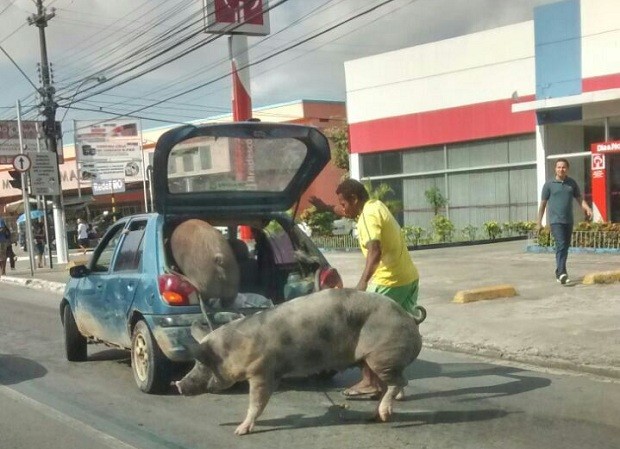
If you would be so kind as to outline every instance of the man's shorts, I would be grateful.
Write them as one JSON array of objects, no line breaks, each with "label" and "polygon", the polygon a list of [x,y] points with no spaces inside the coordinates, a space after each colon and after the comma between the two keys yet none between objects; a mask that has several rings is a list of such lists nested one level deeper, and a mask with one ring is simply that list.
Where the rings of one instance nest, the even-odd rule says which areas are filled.
[{"label": "man's shorts", "polygon": [[403,286],[392,287],[374,284],[368,284],[366,291],[370,292],[378,293],[388,297],[396,302],[408,312],[414,314],[418,299],[419,285],[419,279]]}]

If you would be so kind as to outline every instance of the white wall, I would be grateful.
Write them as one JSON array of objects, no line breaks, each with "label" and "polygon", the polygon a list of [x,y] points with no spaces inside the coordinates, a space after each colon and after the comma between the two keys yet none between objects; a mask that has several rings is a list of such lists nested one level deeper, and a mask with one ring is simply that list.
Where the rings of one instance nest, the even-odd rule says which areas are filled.
[{"label": "white wall", "polygon": [[533,20],[512,25],[351,61],[345,63],[348,117],[350,123],[436,110],[509,98],[515,90],[520,96],[533,94],[535,90],[534,43],[534,29]]},{"label": "white wall", "polygon": [[581,0],[582,53],[582,77],[587,78],[611,74],[616,74],[620,72],[620,0]]}]

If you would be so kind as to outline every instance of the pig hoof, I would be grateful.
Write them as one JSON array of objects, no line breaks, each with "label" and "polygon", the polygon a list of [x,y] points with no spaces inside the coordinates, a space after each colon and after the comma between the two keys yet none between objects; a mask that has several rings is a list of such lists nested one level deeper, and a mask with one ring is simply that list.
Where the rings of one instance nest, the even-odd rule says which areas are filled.
[{"label": "pig hoof", "polygon": [[177,382],[174,382],[174,384],[177,389],[179,394],[182,395],[183,395],[182,389],[179,381],[175,381]]},{"label": "pig hoof", "polygon": [[254,426],[252,424],[248,424],[244,423],[240,424],[235,431],[236,436],[237,435],[243,435],[247,434],[251,432]]},{"label": "pig hoof", "polygon": [[392,409],[391,408],[388,408],[384,409],[379,409],[375,417],[376,421],[379,422],[386,422],[390,421],[392,413]]},{"label": "pig hoof", "polygon": [[400,388],[398,392],[395,396],[395,400],[399,400],[399,401],[404,399],[405,395],[404,394],[404,389],[402,388]]}]

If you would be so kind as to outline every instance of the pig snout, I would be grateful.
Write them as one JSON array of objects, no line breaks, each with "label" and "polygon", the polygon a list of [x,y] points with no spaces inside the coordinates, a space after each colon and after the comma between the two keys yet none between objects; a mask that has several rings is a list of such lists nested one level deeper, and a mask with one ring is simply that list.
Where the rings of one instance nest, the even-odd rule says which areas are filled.
[{"label": "pig snout", "polygon": [[188,378],[187,376],[179,381],[173,382],[180,394],[186,396],[193,396],[208,392],[207,391],[207,383],[196,380],[198,379]]}]

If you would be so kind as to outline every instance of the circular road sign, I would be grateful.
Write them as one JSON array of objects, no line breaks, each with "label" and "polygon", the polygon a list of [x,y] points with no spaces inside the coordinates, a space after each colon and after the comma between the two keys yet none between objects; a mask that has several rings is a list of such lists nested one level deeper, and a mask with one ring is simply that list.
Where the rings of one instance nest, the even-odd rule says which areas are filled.
[{"label": "circular road sign", "polygon": [[24,172],[28,171],[31,167],[31,162],[30,158],[26,155],[25,154],[21,154],[14,157],[13,162],[12,164],[15,169],[20,172]]}]

